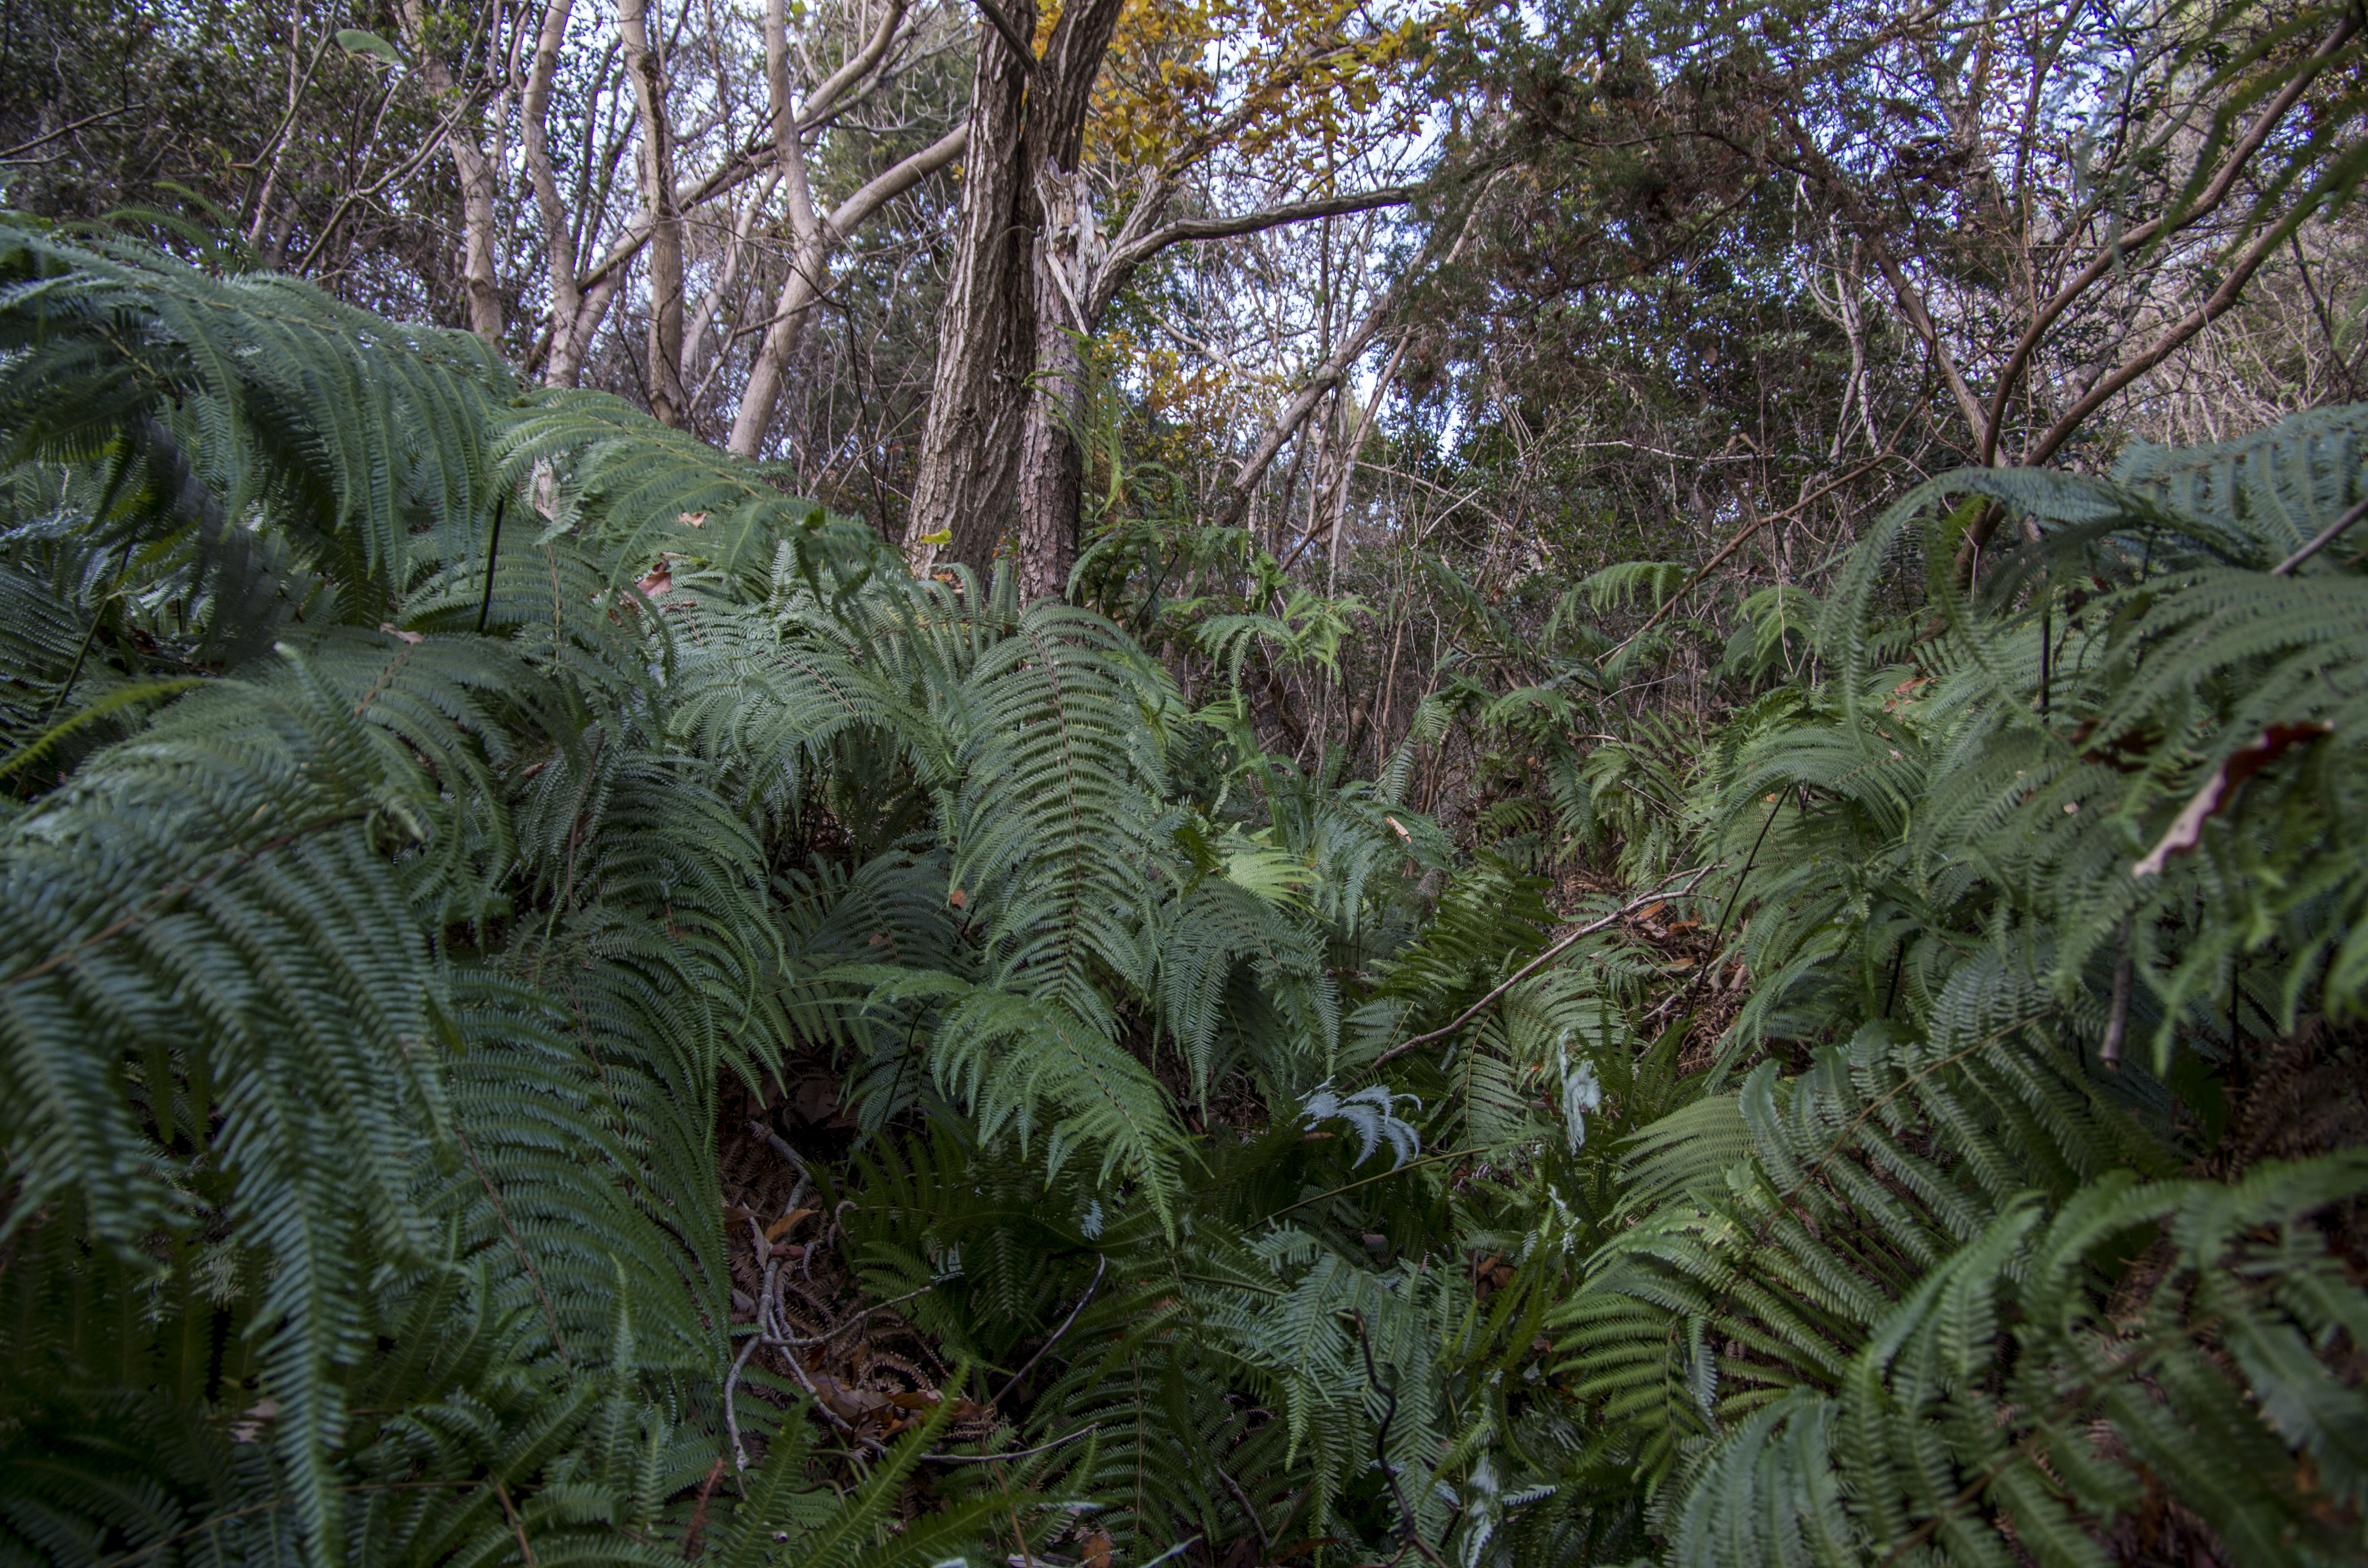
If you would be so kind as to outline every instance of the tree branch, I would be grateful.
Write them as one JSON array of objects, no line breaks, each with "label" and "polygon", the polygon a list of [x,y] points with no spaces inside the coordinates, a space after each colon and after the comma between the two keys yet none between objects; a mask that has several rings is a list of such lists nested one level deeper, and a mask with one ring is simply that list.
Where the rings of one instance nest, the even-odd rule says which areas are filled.
[{"label": "tree branch", "polygon": [[979,10],[1008,46],[1017,60],[1032,77],[1040,64],[1030,40],[1023,37],[1012,21],[994,0],[975,0]]},{"label": "tree branch", "polygon": [[[2024,457],[2022,467],[2034,467],[2046,461],[2105,401],[2152,369],[2237,302],[2245,286],[2270,254],[2295,230],[2311,209],[2307,205],[2265,233],[2238,261],[2211,297],[2172,324],[2145,351],[2100,381],[2051,426]],[[1987,540],[1987,528],[1978,540],[1969,528],[1966,542],[1975,548]]]},{"label": "tree branch", "polygon": [[[1248,508],[1249,500],[1285,442],[1362,354],[1386,320],[1395,312],[1409,286],[1424,267],[1418,263],[1401,275],[1326,361],[1319,365],[1242,465],[1232,483],[1217,526],[1236,527]],[[1452,266],[1468,242],[1486,194],[1501,174],[1492,174],[1465,210],[1454,241],[1440,266]]]},{"label": "tree branch", "polygon": [[1097,320],[1130,273],[1157,252],[1178,243],[1230,237],[1315,219],[1406,205],[1416,194],[1415,187],[1393,187],[1326,197],[1232,216],[1182,220],[1133,238],[1124,238],[1110,254],[1098,278],[1088,309],[1087,321]]},{"label": "tree branch", "polygon": [[1655,610],[1642,626],[1597,661],[1599,667],[1645,634],[1736,551],[1769,524],[1792,518],[1816,501],[1890,461],[1905,425],[1875,457],[1806,495],[1785,510],[1756,517],[1690,577],[1680,588]]},{"label": "tree branch", "polygon": [[801,131],[818,122],[835,108],[840,97],[876,68],[887,53],[907,10],[905,0],[890,0],[881,24],[864,48],[808,94],[799,115]]},{"label": "tree branch", "polygon": [[1369,1067],[1376,1068],[1417,1047],[1450,1036],[1512,988],[1582,938],[1608,927],[1655,900],[1663,898],[1680,878],[1691,878],[1680,896],[1688,896],[1705,875],[1726,862],[1713,862],[1691,870],[1673,873],[1650,890],[1600,918],[1573,931],[1551,945],[1512,975],[1496,986],[1449,1024],[1438,1029],[1407,1040],[1374,1059]]},{"label": "tree branch", "polygon": [[2226,164],[2192,206],[2180,214],[2163,213],[2121,234],[2038,311],[2001,371],[1987,415],[1979,461],[1986,466],[1994,460],[2008,401],[2044,335],[2077,300],[2121,263],[2129,252],[2166,233],[2177,233],[2204,219],[2223,203],[2243,169],[2301,97],[2328,58],[2360,28],[2358,14],[2348,12],[2340,24],[2265,108],[2233,150]]},{"label": "tree branch", "polygon": [[842,239],[863,222],[879,207],[961,156],[967,146],[971,128],[966,120],[935,142],[873,177],[834,209],[825,222],[831,237]]},{"label": "tree branch", "polygon": [[[764,141],[751,143],[695,184],[682,187],[677,199],[677,210],[686,214],[728,193],[778,164],[777,153],[769,135]],[[632,262],[650,238],[651,225],[646,212],[633,218],[598,264],[576,278],[577,289],[586,291]],[[808,112],[800,114],[796,130],[803,134],[829,118],[829,112]],[[961,153],[960,145],[943,158],[921,170],[926,175]],[[947,143],[942,141],[905,161],[926,159]]]}]

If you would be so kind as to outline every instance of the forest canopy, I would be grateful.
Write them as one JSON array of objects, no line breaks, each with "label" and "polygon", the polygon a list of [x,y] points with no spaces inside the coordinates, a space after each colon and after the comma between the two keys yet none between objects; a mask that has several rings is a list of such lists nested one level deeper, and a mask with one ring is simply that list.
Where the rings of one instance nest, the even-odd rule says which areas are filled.
[{"label": "forest canopy", "polygon": [[1481,6],[1283,0],[17,0],[0,37],[0,1568],[552,1568],[668,1562],[983,1568],[2340,1564],[2368,1557],[2368,15],[2344,3]]}]

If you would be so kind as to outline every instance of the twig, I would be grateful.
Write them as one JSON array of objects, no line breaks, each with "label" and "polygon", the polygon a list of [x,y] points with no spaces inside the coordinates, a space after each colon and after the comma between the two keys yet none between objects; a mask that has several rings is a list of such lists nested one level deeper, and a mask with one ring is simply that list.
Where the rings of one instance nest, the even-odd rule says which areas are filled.
[{"label": "twig", "polygon": [[825,1345],[838,1338],[856,1324],[871,1315],[928,1293],[935,1289],[934,1281],[905,1295],[865,1308],[821,1335],[810,1337],[763,1334],[760,1326],[759,1336],[763,1344],[773,1348],[809,1347]]},{"label": "twig", "polygon": [[1760,849],[1782,807],[1781,801],[1770,812],[1745,862],[1712,943],[1712,954],[1690,983],[1671,999],[1656,1007],[1647,1017],[1647,1022],[1690,999],[1723,965],[1723,944],[1727,926],[1739,904],[1742,892]]},{"label": "twig", "polygon": [[1683,892],[1690,893],[1702,878],[1722,863],[1714,862],[1688,872],[1674,873],[1654,888],[1597,921],[1581,927],[1553,944],[1514,974],[1498,984],[1452,1022],[1442,1028],[1408,1040],[1375,1059],[1372,1065],[1377,1067],[1417,1046],[1452,1035],[1511,988],[1580,939],[1610,926],[1647,903],[1663,896],[1680,877],[1692,877]]},{"label": "twig", "polygon": [[1013,22],[994,0],[976,0],[979,9],[1010,49],[1025,71],[1032,77],[1041,64],[1030,45]]},{"label": "twig", "polygon": [[64,137],[88,125],[133,112],[133,106],[126,105],[96,112],[33,138],[0,151],[0,162],[14,161],[17,154],[26,153],[49,142]]},{"label": "twig", "polygon": [[2125,916],[2121,930],[2108,1025],[2100,1051],[2100,1060],[2108,1066],[2117,1069],[2125,1035],[2134,982],[2134,919]]},{"label": "twig", "polygon": [[527,1568],[536,1568],[536,1561],[521,1520],[513,1505],[503,1482],[496,1477],[493,1482],[493,1487],[513,1528]]},{"label": "twig", "polygon": [[2271,569],[2269,574],[2274,576],[2291,575],[2295,568],[2317,553],[2368,513],[2368,498],[2364,498],[2337,520]]},{"label": "twig", "polygon": [[736,1471],[745,1471],[748,1463],[736,1419],[735,1397],[737,1383],[756,1350],[764,1343],[763,1329],[775,1290],[779,1264],[768,1256],[757,1304],[757,1333],[750,1337],[733,1363],[724,1392],[724,1415]]},{"label": "twig", "polygon": [[802,1176],[811,1176],[804,1158],[777,1132],[761,1122],[752,1119],[747,1124],[750,1131],[763,1138],[776,1152],[798,1169]]},{"label": "twig", "polygon": [[1294,1202],[1266,1216],[1270,1221],[1306,1206],[1395,1176],[1425,1165],[1463,1158],[1485,1152],[1488,1145],[1478,1145],[1412,1160],[1370,1177],[1360,1179]]},{"label": "twig", "polygon": [[1007,1381],[1003,1388],[990,1403],[998,1404],[1065,1333],[1093,1297],[1107,1271],[1107,1256],[1098,1253],[1098,1267],[1093,1279],[1066,1316],[1047,1340]]},{"label": "twig", "polygon": [[2298,230],[2288,236],[2296,260],[2298,273],[2328,341],[2334,365],[2356,402],[2359,396],[2360,389],[2349,364],[2340,350],[2327,306],[2312,281]]},{"label": "twig", "polygon": [[1221,1466],[1212,1464],[1212,1469],[1245,1512],[1246,1516],[1258,1540],[1259,1547],[1258,1562],[1265,1562],[1272,1554],[1271,1540],[1255,1507],[1240,1484]]},{"label": "twig", "polygon": [[393,166],[377,181],[346,194],[334,210],[316,238],[290,270],[300,276],[309,271],[353,206],[374,197],[390,185],[406,179],[441,148],[474,101],[465,97],[438,126],[409,159]]},{"label": "twig", "polygon": [[1596,661],[1598,668],[1648,632],[1664,616],[1695,590],[1709,574],[1769,524],[1788,519],[1815,502],[1891,460],[1894,449],[1905,428],[1904,423],[1882,452],[1855,469],[1805,496],[1788,508],[1756,518],[1731,539],[1713,558],[1699,568],[1679,590],[1655,610],[1644,624]]},{"label": "twig", "polygon": [[1398,1395],[1395,1382],[1384,1390],[1379,1382],[1365,1321],[1360,1310],[1351,1308],[1350,1314],[1355,1323],[1368,1376],[1368,1384],[1383,1392],[1386,1409],[1373,1437],[1377,1460],[1390,1486],[1399,1515],[1399,1531],[1402,1541],[1417,1550],[1435,1568],[1446,1568],[1442,1561],[1421,1538],[1413,1513],[1406,1499],[1395,1467],[1391,1463],[1386,1451],[1386,1439],[1396,1413]]},{"label": "twig", "polygon": [[750,1131],[760,1136],[797,1171],[798,1177],[783,1210],[785,1215],[797,1208],[812,1180],[812,1172],[803,1156],[777,1132],[760,1121],[752,1119],[746,1124]]},{"label": "twig", "polygon": [[925,1454],[918,1457],[921,1461],[956,1463],[991,1463],[1040,1454],[1064,1445],[1099,1430],[1100,1423],[1096,1423],[1064,1437],[1030,1449],[980,1455]]},{"label": "twig", "polygon": [[704,1479],[697,1494],[696,1505],[684,1536],[683,1554],[687,1561],[696,1561],[702,1553],[701,1537],[706,1522],[713,1490],[721,1479],[725,1460],[720,1454]]}]

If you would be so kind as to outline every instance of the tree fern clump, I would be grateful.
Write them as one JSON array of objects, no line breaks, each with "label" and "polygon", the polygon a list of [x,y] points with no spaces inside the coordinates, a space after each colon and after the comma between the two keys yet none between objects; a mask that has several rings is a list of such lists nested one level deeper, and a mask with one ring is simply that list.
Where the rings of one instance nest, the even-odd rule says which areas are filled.
[{"label": "tree fern clump", "polygon": [[[2368,1548],[2361,1151],[2282,1143],[2239,1091],[2301,1058],[2355,1075],[2367,954],[2362,574],[2331,524],[2359,503],[2368,410],[2328,412],[2209,452],[2141,452],[2112,481],[1985,470],[1930,481],[1871,528],[1821,607],[1795,590],[1759,601],[1727,663],[1758,685],[1721,727],[1592,735],[1606,667],[1653,655],[1594,634],[1581,614],[1684,574],[1645,562],[1572,592],[1548,641],[1579,651],[1531,686],[1445,681],[1372,780],[1267,755],[1247,716],[1250,659],[1332,657],[1348,609],[1265,596],[1184,640],[1216,663],[1208,705],[1117,624],[960,571],[917,584],[870,533],[609,399],[528,388],[468,337],[381,323],[282,278],[215,278],[144,251],[82,245],[9,220],[0,241],[0,1551],[16,1563],[1096,1562],[2103,1562],[2163,1517],[2248,1562],[2337,1562]],[[1406,803],[1414,756],[1461,722],[1532,784],[1475,812],[1466,845]],[[736,1120],[821,1085],[809,1141],[748,1128],[788,1187],[777,1210],[724,1181]],[[1575,892],[1539,874],[1585,852],[1635,890]],[[1513,636],[1496,607],[1463,593],[1476,642]],[[1989,506],[2011,518],[1982,553],[1959,542]]]}]

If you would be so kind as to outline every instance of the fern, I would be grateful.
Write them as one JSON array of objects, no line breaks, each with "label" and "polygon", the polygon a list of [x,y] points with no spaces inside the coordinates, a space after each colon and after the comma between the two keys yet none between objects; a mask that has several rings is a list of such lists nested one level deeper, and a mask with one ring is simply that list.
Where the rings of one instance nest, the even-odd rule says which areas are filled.
[{"label": "fern", "polygon": [[[1302,597],[1239,532],[1111,530],[1077,582],[1156,557],[1185,574],[1115,607],[1235,697],[1194,713],[1173,668],[1110,619],[960,573],[916,584],[869,532],[607,398],[523,389],[471,338],[381,324],[283,278],[213,278],[136,249],[80,246],[11,221],[0,251],[0,1138],[10,1186],[0,1221],[0,1555],[23,1563],[811,1562],[882,1567],[987,1557],[1459,1562],[2102,1562],[2126,1522],[2172,1494],[2237,1557],[2304,1563],[2358,1555],[2368,1460],[2357,1356],[2368,1326],[2344,1219],[2368,1185],[2359,1152],[2202,1175],[2222,1081],[2264,1040],[2362,1009],[2362,574],[2340,546],[2273,572],[2358,499],[2362,411],[2329,411],[2210,452],[2139,452],[2112,480],[1986,470],[1931,481],[1872,528],[1821,604],[1784,590],[1751,601],[1726,670],[1775,683],[1713,726],[1616,716],[1578,610],[1680,585],[1666,563],[1621,566],[1566,596],[1540,651],[1469,585],[1438,583],[1464,644],[1374,780],[1265,754],[1240,698],[1252,658],[1333,661],[1357,604]],[[894,1309],[951,1363],[932,1414],[889,1443],[834,1424],[756,1359],[716,1142],[727,1099],[834,1071],[846,1111],[792,1156],[827,1219],[772,1256]],[[1748,997],[1702,1062],[1702,982],[1622,934],[1651,901],[1685,915]],[[1405,804],[1415,754],[1458,735],[1494,794],[1464,845]],[[1581,856],[1659,892],[1546,896]],[[1988,506],[2010,523],[1960,577],[1959,540]]]}]

